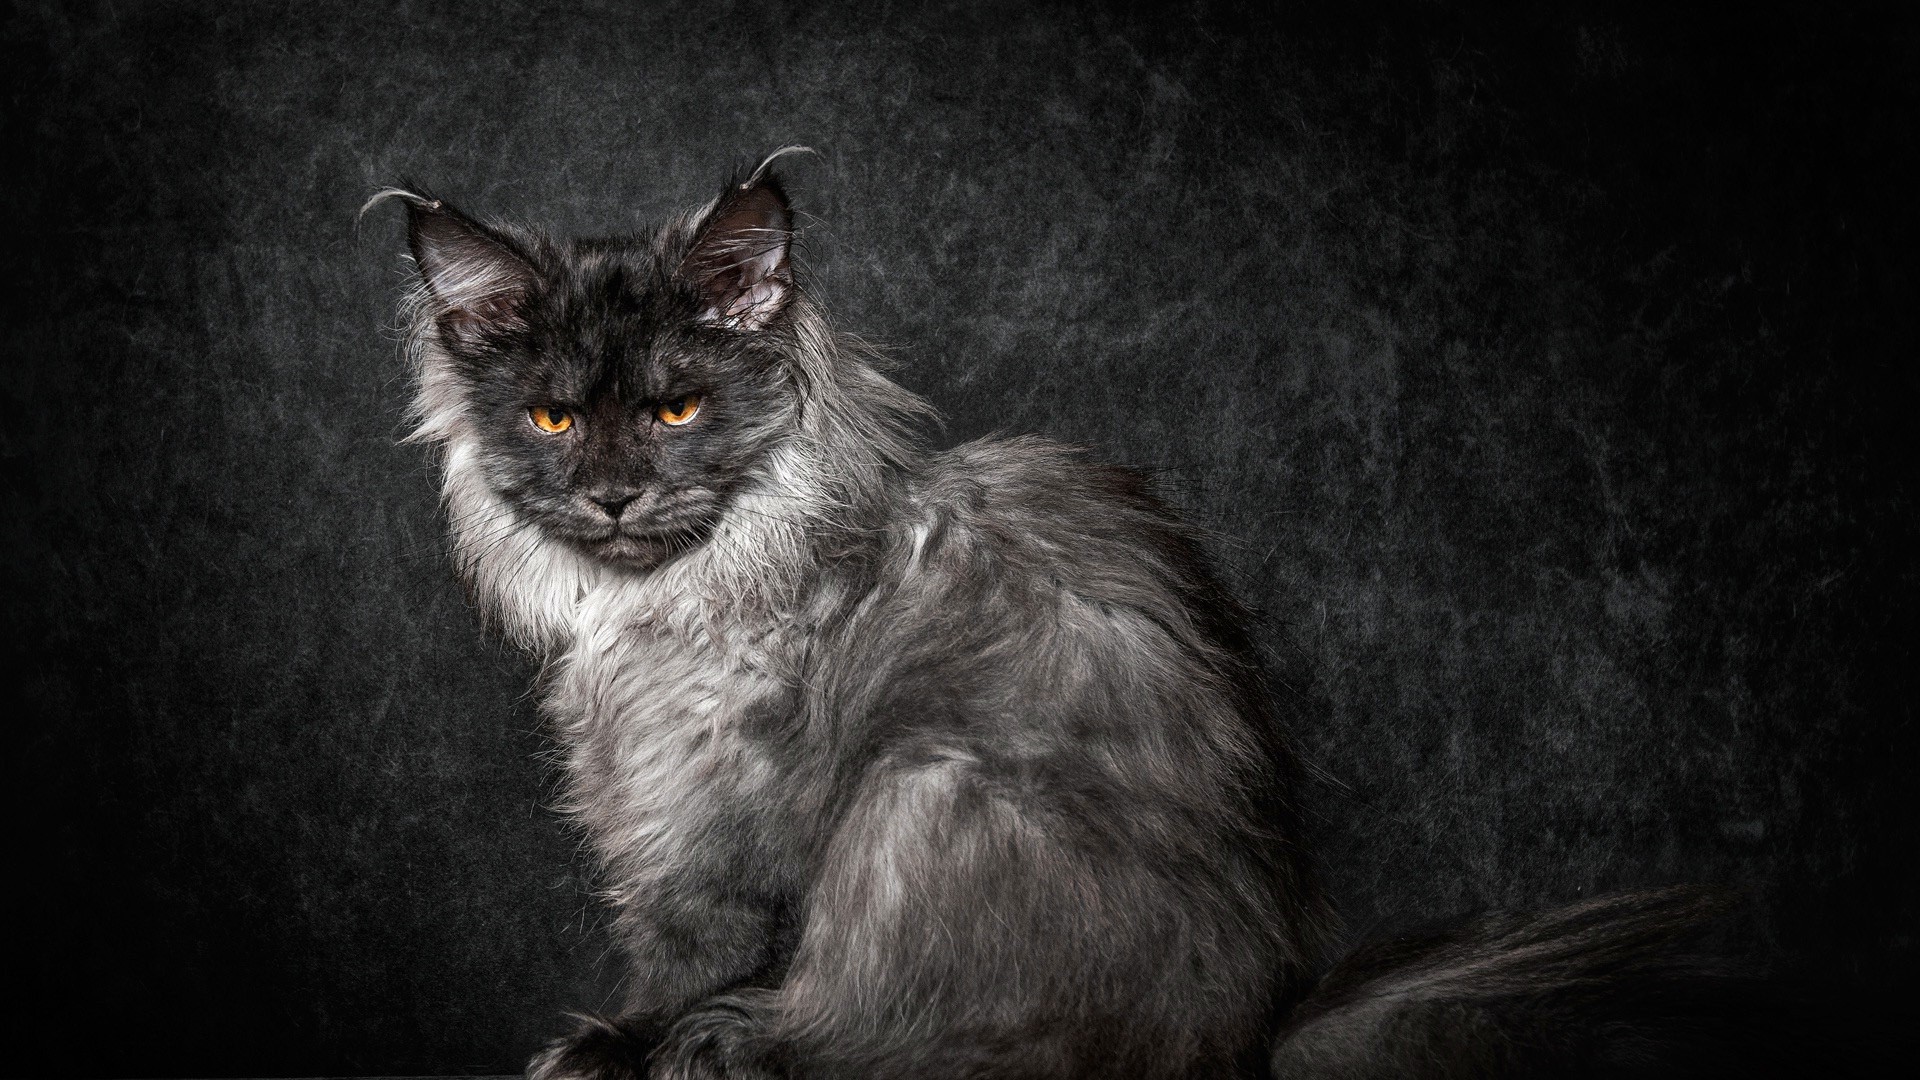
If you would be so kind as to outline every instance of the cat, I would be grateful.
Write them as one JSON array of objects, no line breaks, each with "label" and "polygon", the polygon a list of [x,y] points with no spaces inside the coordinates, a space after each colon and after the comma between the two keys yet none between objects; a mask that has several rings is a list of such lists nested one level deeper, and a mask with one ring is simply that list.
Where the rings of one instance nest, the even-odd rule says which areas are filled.
[{"label": "cat", "polygon": [[416,283],[405,308],[417,388],[414,438],[437,450],[455,568],[485,621],[543,661],[537,696],[564,753],[564,806],[587,836],[630,975],[623,1007],[550,1044],[528,1067],[532,1078],[1632,1075],[1658,1061],[1687,1065],[1696,1034],[1720,1055],[1729,985],[1679,946],[1720,909],[1714,894],[1680,888],[1591,901],[1547,915],[1494,917],[1433,935],[1360,948],[1328,969],[1336,925],[1300,835],[1299,768],[1238,604],[1217,582],[1199,539],[1135,473],[1036,437],[995,437],[936,452],[920,436],[933,410],[887,377],[873,350],[834,328],[794,274],[792,213],[774,155],[698,209],[641,238],[565,241],[474,217],[417,190],[380,192],[405,204]]}]

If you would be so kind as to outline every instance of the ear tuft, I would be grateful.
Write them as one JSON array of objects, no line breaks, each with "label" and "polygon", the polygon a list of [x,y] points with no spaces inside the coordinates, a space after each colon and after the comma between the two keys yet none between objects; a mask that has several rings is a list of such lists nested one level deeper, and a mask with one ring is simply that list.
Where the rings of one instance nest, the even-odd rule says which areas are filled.
[{"label": "ear tuft", "polygon": [[530,264],[506,239],[468,218],[443,201],[407,193],[396,193],[405,199],[408,210],[410,247],[422,278],[437,307],[436,322],[450,342],[474,342],[486,334],[523,325],[523,306],[536,278]]},{"label": "ear tuft", "polygon": [[786,309],[794,289],[789,258],[793,224],[788,202],[777,180],[761,171],[747,182],[730,187],[700,226],[691,250],[681,264],[680,276],[690,284],[699,301],[699,321],[750,331],[763,329]]}]

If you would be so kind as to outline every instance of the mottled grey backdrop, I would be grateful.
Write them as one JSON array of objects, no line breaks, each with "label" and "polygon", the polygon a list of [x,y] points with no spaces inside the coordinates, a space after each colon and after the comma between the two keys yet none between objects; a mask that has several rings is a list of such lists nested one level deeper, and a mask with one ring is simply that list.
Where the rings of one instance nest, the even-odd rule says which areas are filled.
[{"label": "mottled grey backdrop", "polygon": [[614,975],[574,841],[544,807],[554,779],[525,689],[529,666],[479,634],[439,552],[433,482],[421,451],[396,445],[407,391],[391,326],[403,236],[391,207],[355,220],[370,191],[408,177],[477,208],[568,232],[624,231],[707,197],[732,168],[786,142],[822,151],[790,162],[809,280],[846,327],[898,347],[902,379],[946,411],[949,439],[1036,430],[1159,472],[1166,492],[1212,530],[1231,581],[1267,618],[1265,641],[1323,706],[1298,735],[1321,776],[1308,797],[1334,893],[1356,928],[1667,880],[1729,882],[1756,899],[1748,936],[1787,970],[1893,990],[1916,972],[1915,497],[1914,168],[1916,39],[1893,5],[1748,14],[1736,22],[1555,3],[1506,19],[1445,5],[1188,5],[1167,12],[966,5],[756,5],[188,4],[16,4],[6,19],[4,501],[7,852],[9,1072],[293,1074],[514,1070],[565,1008],[603,1002]]}]

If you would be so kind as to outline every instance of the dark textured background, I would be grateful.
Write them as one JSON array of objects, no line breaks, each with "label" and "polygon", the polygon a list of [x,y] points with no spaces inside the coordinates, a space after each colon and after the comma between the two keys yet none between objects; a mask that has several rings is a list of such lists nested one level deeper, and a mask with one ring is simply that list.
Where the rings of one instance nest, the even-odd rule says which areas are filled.
[{"label": "dark textured background", "polygon": [[1887,990],[1916,975],[1915,490],[1915,36],[1891,6],[1751,12],[1736,21],[1544,3],[1507,18],[1434,4],[1117,12],[832,4],[784,14],[725,4],[520,10],[495,3],[205,6],[17,4],[7,19],[3,589],[7,659],[7,984],[18,994],[5,1070],[172,1074],[514,1070],[566,1007],[600,1004],[613,974],[572,839],[542,806],[553,779],[525,692],[529,665],[479,635],[439,553],[433,482],[419,449],[396,446],[406,389],[391,325],[402,241],[397,213],[354,214],[371,190],[410,176],[470,205],[569,232],[620,231],[707,197],[731,168],[788,141],[824,152],[790,162],[812,282],[844,326],[900,347],[903,379],[950,415],[949,441],[1000,429],[1040,431],[1161,472],[1168,493],[1210,528],[1235,586],[1264,612],[1277,661],[1305,668],[1323,709],[1298,735],[1324,777],[1308,795],[1334,893],[1355,927],[1676,879],[1734,884],[1756,898],[1751,940],[1786,970]]}]

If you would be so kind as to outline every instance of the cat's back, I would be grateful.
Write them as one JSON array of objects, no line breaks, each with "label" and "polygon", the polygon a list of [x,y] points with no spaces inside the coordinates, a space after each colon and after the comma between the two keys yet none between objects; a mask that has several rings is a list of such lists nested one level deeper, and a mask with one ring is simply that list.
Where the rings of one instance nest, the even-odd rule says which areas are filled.
[{"label": "cat's back", "polygon": [[[1268,1016],[1279,989],[1291,983],[1314,922],[1310,904],[1289,906],[1295,857],[1273,838],[1291,834],[1268,794],[1277,748],[1263,738],[1264,705],[1237,634],[1237,615],[1213,583],[1194,538],[1136,472],[1098,463],[1084,452],[1030,437],[973,442],[927,459],[901,493],[880,556],[864,569],[870,583],[817,649],[805,685],[819,710],[812,730],[832,733],[844,749],[833,775],[845,777],[824,837],[810,909],[834,911],[853,932],[803,936],[795,962],[794,1030],[833,1033],[814,1045],[822,1056],[873,1054],[862,1075],[1224,1076],[1265,1049]],[[816,1002],[862,1001],[857,1017],[889,1010],[928,1035],[908,1050]]]},{"label": "cat's back", "polygon": [[1135,470],[1098,461],[1086,450],[1033,436],[983,438],[931,457],[916,486],[908,558],[914,570],[932,575],[984,573],[1013,587],[1058,588],[1088,602],[1157,608],[1170,602],[1185,608],[1195,599],[1190,590],[1211,580],[1192,531],[1152,492],[1148,478]]},{"label": "cat's back", "polygon": [[1217,783],[1268,755],[1254,749],[1264,717],[1254,666],[1247,655],[1239,610],[1215,583],[1194,535],[1135,471],[1098,462],[1083,450],[1032,437],[979,440],[928,458],[895,525],[873,597],[847,629],[841,685],[854,692],[835,705],[843,713],[867,714],[892,735],[877,742],[950,748],[964,744],[970,756],[1031,767],[1105,760],[1126,774],[1180,757],[1186,781],[1198,771]]}]

